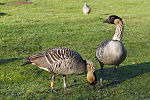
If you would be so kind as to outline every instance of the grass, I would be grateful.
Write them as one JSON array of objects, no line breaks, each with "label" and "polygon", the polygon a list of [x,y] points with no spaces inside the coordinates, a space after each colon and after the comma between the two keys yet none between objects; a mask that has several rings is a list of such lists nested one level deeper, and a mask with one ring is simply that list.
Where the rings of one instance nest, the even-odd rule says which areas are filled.
[{"label": "grass", "polygon": [[[77,99],[81,100],[84,99],[88,100],[99,99],[105,100],[109,99],[120,100],[120,98],[123,100],[150,100],[150,51],[150,35],[149,24],[150,20],[149,15],[150,4],[149,0],[104,0],[88,1],[87,3],[91,6],[92,10],[90,14],[86,16],[83,14],[81,9],[84,4],[84,2],[80,0],[70,0],[72,1],[64,0],[30,0],[31,4],[25,4],[17,6],[11,5],[13,3],[22,0],[1,0],[1,3],[7,3],[4,5],[0,5],[0,52],[0,97],[2,100],[23,99],[70,99]],[[55,85],[55,89],[60,92],[51,95],[50,89],[51,75],[50,73],[40,69],[33,65],[28,65],[23,67],[19,66],[24,62],[22,59],[28,56],[47,50],[48,48],[63,47],[67,47],[71,48],[80,53],[83,58],[89,60],[94,61],[97,70],[98,80],[100,76],[99,66],[98,62],[94,59],[96,50],[101,41],[105,39],[111,39],[113,35],[115,29],[115,25],[105,24],[101,22],[112,14],[120,16],[123,20],[125,25],[125,29],[123,37],[123,42],[128,51],[128,56],[124,62],[120,66],[118,70],[118,77],[117,81],[119,83],[117,87],[108,86],[104,88],[100,87],[98,82],[95,89],[89,85],[86,79],[86,76],[80,75],[67,75],[67,85],[73,89],[66,91],[62,90],[63,83],[61,75],[56,76]],[[104,77],[104,84],[110,84],[111,82],[113,71],[113,66],[105,66]],[[102,18],[101,20],[98,18]]]}]

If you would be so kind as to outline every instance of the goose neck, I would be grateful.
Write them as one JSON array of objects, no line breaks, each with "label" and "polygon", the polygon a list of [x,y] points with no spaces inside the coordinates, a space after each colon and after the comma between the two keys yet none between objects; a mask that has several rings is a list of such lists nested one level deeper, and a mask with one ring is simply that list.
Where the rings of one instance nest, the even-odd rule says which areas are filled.
[{"label": "goose neck", "polygon": [[122,21],[120,21],[116,26],[116,30],[112,40],[116,40],[121,41],[122,39],[122,35],[124,30],[124,26]]}]

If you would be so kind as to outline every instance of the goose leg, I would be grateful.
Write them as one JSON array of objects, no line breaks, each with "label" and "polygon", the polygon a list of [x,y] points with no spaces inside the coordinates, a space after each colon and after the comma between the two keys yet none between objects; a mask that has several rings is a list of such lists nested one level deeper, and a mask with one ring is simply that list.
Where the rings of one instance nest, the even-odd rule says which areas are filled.
[{"label": "goose leg", "polygon": [[55,92],[54,89],[54,85],[55,75],[52,76],[51,88],[51,92],[54,93]]},{"label": "goose leg", "polygon": [[103,86],[104,86],[103,83],[103,77],[104,69],[103,71],[104,64],[100,62],[101,72],[100,85]]},{"label": "goose leg", "polygon": [[116,79],[117,71],[117,67],[119,66],[115,66],[114,71],[112,83],[113,83],[113,86],[117,86]]},{"label": "goose leg", "polygon": [[66,90],[66,75],[63,75],[64,86],[64,90]]}]

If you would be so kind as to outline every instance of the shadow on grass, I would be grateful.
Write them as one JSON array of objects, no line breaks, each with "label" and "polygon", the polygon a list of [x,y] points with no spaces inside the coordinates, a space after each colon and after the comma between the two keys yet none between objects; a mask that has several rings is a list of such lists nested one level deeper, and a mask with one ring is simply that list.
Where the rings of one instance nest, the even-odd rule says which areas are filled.
[{"label": "shadow on grass", "polygon": [[0,5],[5,5],[7,3],[0,3]]},{"label": "shadow on grass", "polygon": [[7,13],[0,13],[0,17],[1,16],[7,15]]},{"label": "shadow on grass", "polygon": [[[123,66],[118,67],[117,72],[117,84],[119,84],[129,79],[131,79],[146,73],[149,72],[150,72],[150,62],[146,62],[139,64],[135,64],[131,65]],[[104,67],[104,71],[103,80],[107,80],[111,82],[112,82],[113,74],[114,67],[109,68],[105,68],[105,65]],[[96,71],[98,81],[100,79],[100,75],[101,75],[100,69]],[[107,86],[112,85],[111,83],[109,84],[107,84],[103,83]]]},{"label": "shadow on grass", "polygon": [[13,62],[17,60],[22,60],[24,58],[12,58],[10,59],[0,60],[0,65],[4,64],[5,63]]},{"label": "shadow on grass", "polygon": [[[117,84],[120,84],[129,79],[136,78],[136,77],[146,73],[149,72],[150,72],[150,62],[146,62],[139,64],[135,64],[131,65],[123,66],[118,67],[117,72]],[[114,66],[109,68],[105,68],[105,65],[104,68],[104,74],[103,78],[104,84],[106,86],[102,87],[101,88],[100,83],[99,81],[101,73],[99,68],[99,70],[96,70],[96,72],[98,83],[97,82],[96,86],[92,86],[93,88],[93,90],[102,89],[108,86],[112,86],[112,80],[113,76]],[[80,85],[84,86],[88,83],[87,82],[83,83],[77,82],[76,84],[76,81],[71,85],[68,87],[73,88],[80,86]],[[56,91],[60,91],[63,89],[59,89]]]}]

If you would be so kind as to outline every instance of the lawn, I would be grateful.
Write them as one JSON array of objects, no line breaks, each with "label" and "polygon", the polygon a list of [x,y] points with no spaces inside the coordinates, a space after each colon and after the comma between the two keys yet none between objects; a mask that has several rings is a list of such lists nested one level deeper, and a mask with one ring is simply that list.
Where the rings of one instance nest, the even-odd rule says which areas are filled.
[{"label": "lawn", "polygon": [[[93,99],[101,100],[149,100],[150,98],[150,23],[150,10],[150,0],[97,0],[93,1],[88,0],[87,3],[92,8],[92,12],[88,15],[84,15],[82,12],[82,7],[84,4],[84,0],[29,0],[30,3],[16,5],[15,3],[24,0],[1,0],[0,11],[0,96],[1,100],[21,100],[34,99],[38,100],[43,99],[51,100],[49,99],[82,100],[95,100]],[[95,60],[95,56],[96,50],[102,40],[107,39],[112,39],[115,29],[115,25],[105,24],[101,22],[111,15],[116,15],[120,16],[123,20],[125,28],[122,42],[127,49],[128,53],[126,60],[119,66],[117,76],[117,80],[118,84],[117,87],[113,87],[110,85],[112,78],[113,70],[114,66],[104,66],[104,84],[106,84],[106,87],[101,87],[99,81],[94,89],[86,80],[86,75],[67,75],[67,86],[73,89],[65,91],[62,89],[63,85],[62,75],[56,76],[55,85],[55,90],[59,91],[54,94],[51,93],[50,88],[51,76],[52,74],[41,69],[40,69],[34,65],[19,66],[24,62],[23,58],[33,55],[46,50],[49,48],[64,47],[72,48],[80,54],[84,59],[92,61],[95,63],[96,70],[96,74],[99,80],[100,76],[100,70],[99,63]]]}]

